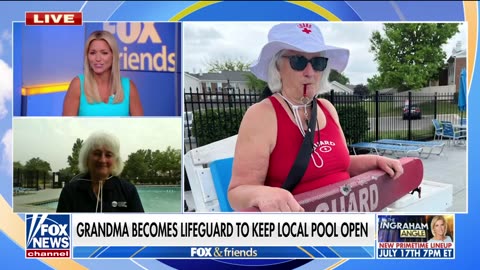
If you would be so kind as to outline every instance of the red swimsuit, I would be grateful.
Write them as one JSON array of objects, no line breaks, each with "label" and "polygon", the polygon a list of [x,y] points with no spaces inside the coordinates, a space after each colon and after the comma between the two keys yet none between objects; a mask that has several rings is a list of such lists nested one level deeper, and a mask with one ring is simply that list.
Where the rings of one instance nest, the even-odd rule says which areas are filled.
[{"label": "red swimsuit", "polygon": [[[314,145],[314,151],[311,155],[310,162],[302,179],[291,193],[298,194],[350,178],[348,171],[350,163],[349,153],[346,145],[342,138],[339,127],[325,107],[318,100],[318,103],[326,118],[326,126],[320,130],[320,142],[317,131],[315,132]],[[281,187],[292,167],[297,155],[304,137],[297,126],[291,119],[278,100],[273,97],[269,97],[275,110],[277,119],[277,136],[276,145],[270,156],[268,172],[265,184],[269,186]]]}]

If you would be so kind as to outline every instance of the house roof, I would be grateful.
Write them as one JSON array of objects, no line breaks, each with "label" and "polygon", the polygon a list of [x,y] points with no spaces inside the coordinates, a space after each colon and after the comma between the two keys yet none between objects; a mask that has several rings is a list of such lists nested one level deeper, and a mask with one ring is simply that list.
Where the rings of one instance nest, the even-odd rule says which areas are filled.
[{"label": "house roof", "polygon": [[353,90],[342,84],[336,81],[332,81],[331,83],[330,81],[331,86],[332,86],[344,93],[349,93],[349,94],[353,93]]},{"label": "house roof", "polygon": [[455,60],[453,59],[460,58],[466,58],[466,53],[467,55],[466,49],[463,49],[458,51],[454,50],[453,49],[452,54],[447,61],[447,62],[451,63]]},{"label": "house roof", "polygon": [[228,81],[228,80],[232,82],[235,81],[248,81],[245,77],[246,74],[252,74],[251,72],[239,71],[222,71],[219,73],[203,73],[197,74],[187,73],[197,78],[201,81]]},{"label": "house roof", "polygon": [[460,51],[459,51],[452,55],[452,57],[456,57],[457,58],[462,57],[466,57],[466,51],[465,49]]},{"label": "house roof", "polygon": [[344,85],[353,91],[356,85],[348,84]]}]

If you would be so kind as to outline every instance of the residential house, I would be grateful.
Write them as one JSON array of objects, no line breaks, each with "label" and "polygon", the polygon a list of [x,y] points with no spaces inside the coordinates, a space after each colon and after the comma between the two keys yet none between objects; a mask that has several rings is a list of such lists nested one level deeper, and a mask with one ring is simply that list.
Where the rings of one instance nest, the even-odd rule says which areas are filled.
[{"label": "residential house", "polygon": [[447,61],[448,67],[448,85],[455,85],[455,88],[457,92],[458,90],[461,70],[466,67],[466,58],[467,54],[466,49],[462,49],[462,45],[461,41],[458,41],[455,48],[452,50],[452,54]]},{"label": "residential house", "polygon": [[184,75],[184,88],[186,93],[196,93],[196,89],[198,89],[198,93],[202,93],[202,85],[200,80],[195,76],[197,74],[191,74],[187,72],[185,72]]},{"label": "residential house", "polygon": [[331,90],[332,90],[337,94],[352,94],[355,92],[351,88],[340,83],[336,81],[332,81],[331,83],[330,81],[330,86]]},{"label": "residential house", "polygon": [[186,93],[190,93],[191,90],[194,93],[196,93],[198,87],[198,93],[203,93],[204,90],[207,93],[224,93],[225,89],[229,88],[232,93],[239,93],[241,89],[241,91],[249,91],[247,83],[246,75],[251,72],[235,71],[222,71],[219,73],[202,73],[194,74],[186,72],[185,74],[184,85]]}]

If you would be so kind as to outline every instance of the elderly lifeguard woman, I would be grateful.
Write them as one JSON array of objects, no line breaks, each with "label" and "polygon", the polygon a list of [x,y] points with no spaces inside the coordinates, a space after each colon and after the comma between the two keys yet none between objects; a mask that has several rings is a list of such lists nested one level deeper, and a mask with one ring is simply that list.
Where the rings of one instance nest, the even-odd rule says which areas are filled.
[{"label": "elderly lifeguard woman", "polygon": [[[325,44],[322,34],[316,25],[307,23],[282,23],[272,27],[268,35],[268,43],[264,46],[256,63],[251,67],[251,71],[259,78],[267,82],[269,87],[274,94],[249,108],[244,116],[239,130],[234,157],[232,176],[228,194],[230,204],[235,211],[256,206],[260,211],[275,212],[304,211],[292,195],[315,189],[344,180],[372,169],[380,168],[395,179],[404,172],[399,160],[373,155],[350,156],[336,109],[328,100],[315,98],[317,94],[327,91],[328,76],[331,69],[341,72],[345,69],[349,56],[348,50]],[[294,163],[307,130],[314,105],[317,112],[312,149],[308,164],[302,178],[291,192],[281,187],[288,175]]]},{"label": "elderly lifeguard woman", "polygon": [[81,148],[79,155],[79,168],[81,173],[73,178],[62,190],[57,207],[57,212],[145,212],[135,185],[119,177],[123,169],[123,164],[120,154],[120,144],[118,140],[114,135],[104,132],[95,132],[86,139]]}]

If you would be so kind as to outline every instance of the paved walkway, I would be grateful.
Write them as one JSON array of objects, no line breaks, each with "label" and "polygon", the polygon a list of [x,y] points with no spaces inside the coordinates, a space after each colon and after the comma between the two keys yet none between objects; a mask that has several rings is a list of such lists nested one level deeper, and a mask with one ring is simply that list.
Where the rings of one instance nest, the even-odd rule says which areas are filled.
[{"label": "paved walkway", "polygon": [[58,199],[61,191],[60,187],[59,189],[48,189],[36,191],[28,191],[22,194],[16,195],[13,198],[14,212],[19,212],[23,213],[30,212],[55,212],[55,210],[41,205],[50,202],[59,200]]},{"label": "paved walkway", "polygon": [[444,183],[453,184],[453,204],[451,208],[447,209],[448,211],[457,212],[467,212],[467,190],[468,186],[467,181],[467,174],[468,170],[467,165],[467,146],[449,146],[447,144],[443,153],[439,156],[434,155],[424,161],[424,168],[425,174],[424,179]]},{"label": "paved walkway", "polygon": [[448,141],[445,141],[446,144],[442,153],[439,155],[432,154],[428,159],[422,159],[424,167],[424,180],[433,181],[452,185],[453,189],[453,203],[451,207],[446,210],[450,212],[467,212],[467,160],[467,146],[461,146],[448,145]]}]

